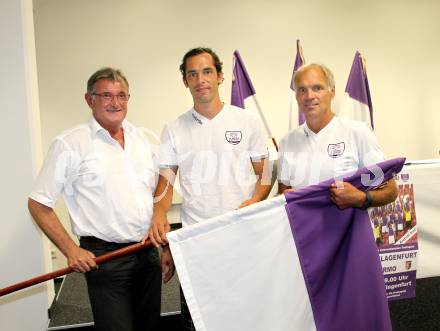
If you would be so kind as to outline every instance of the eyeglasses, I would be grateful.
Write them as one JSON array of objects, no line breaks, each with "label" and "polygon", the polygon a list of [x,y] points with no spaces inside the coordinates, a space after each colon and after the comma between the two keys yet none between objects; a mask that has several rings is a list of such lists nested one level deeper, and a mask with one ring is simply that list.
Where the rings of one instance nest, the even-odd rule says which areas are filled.
[{"label": "eyeglasses", "polygon": [[111,93],[105,92],[103,93],[92,93],[93,96],[98,96],[102,98],[105,102],[110,102],[112,101],[115,96],[117,100],[117,101],[123,103],[127,102],[129,100],[130,96],[130,94],[121,93],[114,95]]}]

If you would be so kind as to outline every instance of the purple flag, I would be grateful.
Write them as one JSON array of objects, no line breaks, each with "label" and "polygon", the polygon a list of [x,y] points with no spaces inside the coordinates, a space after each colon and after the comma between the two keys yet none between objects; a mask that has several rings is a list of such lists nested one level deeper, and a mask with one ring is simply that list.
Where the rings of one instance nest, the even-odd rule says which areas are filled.
[{"label": "purple flag", "polygon": [[300,125],[304,123],[305,119],[304,114],[299,112],[298,110],[296,101],[294,96],[295,92],[294,83],[294,75],[297,70],[305,63],[305,60],[303,54],[302,48],[300,44],[300,40],[297,40],[297,51],[295,59],[294,67],[291,80],[290,88],[292,91],[292,95],[290,105],[289,127],[289,132],[292,127],[291,122],[291,116],[292,118],[294,112],[298,112],[298,124]]},{"label": "purple flag", "polygon": [[[367,211],[356,208],[341,210],[330,200],[329,187],[336,179],[326,181],[237,210],[180,230],[174,231],[167,235],[181,284],[196,328],[201,331],[246,330],[260,331],[275,330],[307,330],[330,331],[348,330],[365,331],[391,331],[391,326],[383,274]],[[363,191],[376,187],[400,171],[404,163],[403,157],[363,168],[343,179]],[[370,178],[374,179],[371,184],[365,182]]]},{"label": "purple flag", "polygon": [[346,114],[356,120],[368,121],[374,129],[373,116],[373,110],[367,75],[365,67],[364,60],[358,50],[355,55],[354,59],[348,79],[345,91],[351,99],[361,103],[360,107],[353,106],[354,109],[349,110]]},{"label": "purple flag", "polygon": [[300,44],[300,40],[297,40],[297,51],[295,59],[294,67],[292,75],[291,84],[290,86],[291,90],[295,91],[294,84],[294,75],[297,70],[305,63],[305,60],[303,55],[302,48]]},{"label": "purple flag", "polygon": [[[330,199],[328,188],[335,180],[331,179],[318,184],[310,186],[298,191],[286,194],[287,208],[298,254],[301,258],[301,263],[318,329],[323,330],[391,330],[390,320],[382,270],[367,211],[356,208],[340,210]],[[398,158],[376,164],[384,173],[383,180],[388,180],[401,170],[406,159]],[[372,176],[368,168],[362,168],[351,176],[343,179],[364,192],[371,188],[361,183],[363,176]]]},{"label": "purple flag", "polygon": [[250,96],[254,96],[253,98],[255,105],[257,111],[264,126],[268,136],[272,141],[277,152],[278,150],[278,146],[272,134],[268,124],[263,113],[255,95],[256,93],[246,69],[243,61],[237,49],[233,56],[233,76],[231,94],[231,104],[240,108],[245,109],[245,99]]},{"label": "purple flag", "polygon": [[244,109],[245,108],[245,104],[244,100],[248,97],[256,93],[248,74],[242,59],[237,49],[234,53],[233,62],[233,77],[231,95],[231,104]]}]

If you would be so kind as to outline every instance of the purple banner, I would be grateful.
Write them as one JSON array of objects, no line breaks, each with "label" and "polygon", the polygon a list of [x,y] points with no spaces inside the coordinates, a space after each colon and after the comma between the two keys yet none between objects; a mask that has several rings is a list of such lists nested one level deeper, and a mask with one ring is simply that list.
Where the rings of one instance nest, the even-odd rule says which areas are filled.
[{"label": "purple banner", "polygon": [[415,297],[416,275],[418,250],[417,233],[417,223],[414,200],[414,188],[409,173],[402,173],[395,176],[399,191],[399,195],[395,201],[385,206],[371,208],[369,211],[370,219],[379,253],[385,282],[388,301]]}]

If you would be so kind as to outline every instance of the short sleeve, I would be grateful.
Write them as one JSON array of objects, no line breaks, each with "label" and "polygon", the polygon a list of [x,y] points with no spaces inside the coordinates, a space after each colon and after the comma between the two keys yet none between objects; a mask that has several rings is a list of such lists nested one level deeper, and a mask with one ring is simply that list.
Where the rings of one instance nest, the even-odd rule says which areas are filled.
[{"label": "short sleeve", "polygon": [[79,161],[79,154],[68,148],[65,142],[61,139],[57,138],[52,143],[34,184],[30,197],[31,198],[36,201],[53,209],[59,196],[64,191],[73,191],[72,189],[73,175],[78,167]]},{"label": "short sleeve", "polygon": [[290,182],[289,169],[286,158],[285,159],[285,154],[287,142],[288,140],[286,135],[280,142],[279,150],[278,155],[277,178],[278,182],[290,187],[291,183]]},{"label": "short sleeve", "polygon": [[355,137],[359,152],[359,168],[364,167],[381,162],[385,160],[385,155],[378,142],[377,138],[372,131],[368,123],[363,122],[359,122],[355,129]]},{"label": "short sleeve", "polygon": [[162,130],[160,146],[159,151],[159,168],[169,168],[178,166],[178,161],[176,148],[173,137],[168,125],[166,125]]},{"label": "short sleeve", "polygon": [[252,129],[252,133],[250,142],[249,147],[249,152],[251,160],[256,161],[268,157],[267,137],[264,130],[260,119],[256,116],[254,116],[254,121],[251,122],[253,126]]}]

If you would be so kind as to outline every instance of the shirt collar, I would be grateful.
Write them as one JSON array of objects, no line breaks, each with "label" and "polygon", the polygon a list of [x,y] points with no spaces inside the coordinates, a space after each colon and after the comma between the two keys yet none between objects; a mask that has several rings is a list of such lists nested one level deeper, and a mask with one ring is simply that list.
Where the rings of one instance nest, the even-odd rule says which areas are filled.
[{"label": "shirt collar", "polygon": [[225,110],[226,106],[224,103],[223,106],[219,113],[213,118],[211,119],[209,119],[202,115],[193,108],[191,110],[191,116],[195,123],[196,122],[198,124],[203,125],[203,124],[212,122],[215,120],[216,120],[221,117],[221,116]]},{"label": "shirt collar", "polygon": [[335,115],[334,115],[330,122],[323,128],[317,133],[313,132],[308,126],[306,122],[304,122],[303,130],[305,134],[307,137],[312,136],[312,137],[320,135],[327,131],[333,126],[336,121],[337,116]]},{"label": "shirt collar", "polygon": [[[93,116],[92,116],[89,122],[90,127],[92,131],[92,135],[94,136],[100,131],[104,131],[108,133],[108,131],[101,126],[96,120]],[[122,121],[122,125],[124,132],[124,134],[131,134],[134,130],[135,128],[131,123],[124,119],[123,123]]]},{"label": "shirt collar", "polygon": [[199,113],[193,108],[191,111],[191,116],[194,121],[195,122],[200,125],[203,125],[208,119],[204,117],[204,116]]}]

